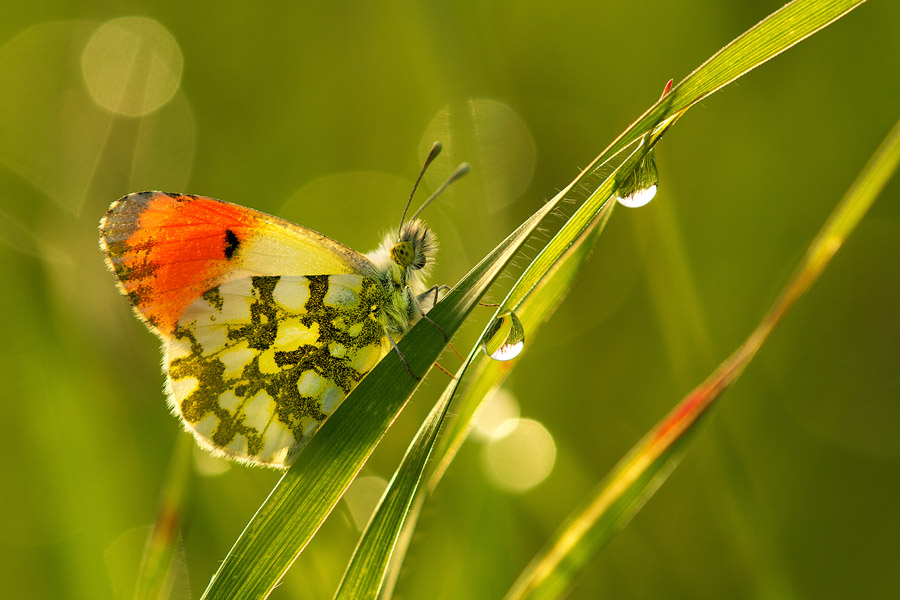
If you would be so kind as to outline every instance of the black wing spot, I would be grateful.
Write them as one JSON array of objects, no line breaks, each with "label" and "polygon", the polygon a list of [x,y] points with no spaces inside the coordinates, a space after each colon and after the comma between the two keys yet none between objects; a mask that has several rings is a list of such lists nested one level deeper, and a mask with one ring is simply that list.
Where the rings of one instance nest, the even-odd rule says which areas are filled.
[{"label": "black wing spot", "polygon": [[231,229],[226,229],[225,236],[225,241],[224,252],[226,259],[231,259],[240,246],[240,241],[235,233]]}]

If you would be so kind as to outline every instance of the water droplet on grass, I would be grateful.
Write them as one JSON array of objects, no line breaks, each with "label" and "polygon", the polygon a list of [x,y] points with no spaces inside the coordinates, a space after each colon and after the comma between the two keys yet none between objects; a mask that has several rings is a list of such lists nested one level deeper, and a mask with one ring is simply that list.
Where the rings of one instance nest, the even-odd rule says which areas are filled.
[{"label": "water droplet on grass", "polygon": [[514,312],[507,312],[494,320],[482,339],[482,348],[490,358],[501,361],[507,361],[516,357],[523,350],[525,333],[521,322]]},{"label": "water droplet on grass", "polygon": [[625,180],[616,192],[615,197],[618,202],[624,206],[632,208],[640,207],[649,203],[656,194],[659,180],[654,151],[652,148],[639,163],[635,169]]}]

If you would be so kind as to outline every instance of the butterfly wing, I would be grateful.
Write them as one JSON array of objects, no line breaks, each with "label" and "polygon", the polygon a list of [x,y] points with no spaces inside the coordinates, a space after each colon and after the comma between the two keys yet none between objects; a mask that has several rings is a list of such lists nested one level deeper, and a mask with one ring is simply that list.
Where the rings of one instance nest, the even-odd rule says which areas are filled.
[{"label": "butterfly wing", "polygon": [[247,462],[279,467],[286,466],[360,379],[371,370],[386,350],[384,327],[375,320],[373,312],[385,303],[384,290],[373,278],[375,268],[365,256],[322,235],[265,213],[210,198],[152,192],[127,195],[113,204],[101,222],[101,246],[121,288],[143,320],[163,340],[170,406],[207,449]]},{"label": "butterfly wing", "polygon": [[278,467],[286,467],[360,379],[370,371],[386,351],[384,328],[373,316],[373,308],[384,303],[384,290],[372,279],[354,274],[311,276],[258,276],[233,280],[209,291],[186,310],[165,347],[170,407],[208,450],[247,462]]},{"label": "butterfly wing", "polygon": [[101,223],[101,246],[124,294],[128,297],[138,315],[163,339],[172,333],[179,319],[193,302],[206,291],[233,280],[252,276],[337,274],[350,273],[370,275],[373,267],[370,261],[355,251],[325,236],[268,214],[211,198],[158,192],[142,192],[128,195],[113,203]]}]

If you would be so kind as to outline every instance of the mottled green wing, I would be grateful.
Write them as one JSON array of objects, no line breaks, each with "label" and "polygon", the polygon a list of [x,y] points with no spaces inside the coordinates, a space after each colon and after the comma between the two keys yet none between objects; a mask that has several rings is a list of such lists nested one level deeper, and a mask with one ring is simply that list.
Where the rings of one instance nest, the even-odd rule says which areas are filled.
[{"label": "mottled green wing", "polygon": [[249,463],[285,468],[361,378],[371,370],[387,350],[385,331],[372,314],[385,303],[383,289],[374,281],[358,274],[307,276],[260,276],[236,280],[210,290],[188,308],[166,345],[165,359],[170,406],[204,446],[216,453]]}]

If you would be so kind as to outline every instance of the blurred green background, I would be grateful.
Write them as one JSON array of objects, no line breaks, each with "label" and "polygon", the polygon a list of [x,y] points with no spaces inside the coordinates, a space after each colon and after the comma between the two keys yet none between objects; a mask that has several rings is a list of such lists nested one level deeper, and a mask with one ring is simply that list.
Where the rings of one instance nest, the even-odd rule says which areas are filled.
[{"label": "blurred green background", "polygon": [[[126,598],[180,428],[165,406],[157,341],[132,316],[97,251],[97,224],[110,202],[129,192],[154,188],[219,197],[291,219],[361,250],[372,249],[396,222],[424,151],[437,138],[447,147],[425,183],[431,190],[460,160],[470,161],[474,171],[424,214],[443,242],[433,281],[452,284],[656,100],[668,78],[680,80],[716,50],[780,6],[780,2],[422,2],[380,3],[125,3],[83,2],[4,3],[0,18],[0,349],[6,458],[0,462],[0,578],[6,598]],[[626,450],[749,333],[790,273],[809,241],[900,113],[900,3],[873,1],[700,104],[678,123],[658,148],[660,193],[645,209],[619,209],[571,295],[522,357],[507,387],[513,405],[549,439],[553,469],[542,482],[514,491],[489,467],[489,442],[470,440],[427,507],[396,589],[401,598],[498,598],[555,528]],[[707,423],[677,472],[630,525],[598,556],[572,598],[900,598],[900,205],[894,180],[820,281],[794,311]],[[197,473],[189,488],[176,598],[197,598],[242,528],[277,480],[278,473],[217,464],[196,453]],[[356,506],[341,502],[272,598],[330,598],[360,532],[354,518],[389,476],[447,377],[433,372],[364,469]],[[463,331],[457,345],[467,349],[489,315],[486,309]],[[440,361],[455,371],[459,360],[447,353]],[[121,72],[145,75],[117,84]]]}]

